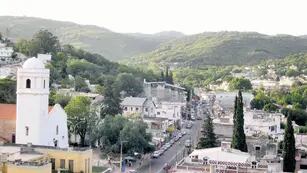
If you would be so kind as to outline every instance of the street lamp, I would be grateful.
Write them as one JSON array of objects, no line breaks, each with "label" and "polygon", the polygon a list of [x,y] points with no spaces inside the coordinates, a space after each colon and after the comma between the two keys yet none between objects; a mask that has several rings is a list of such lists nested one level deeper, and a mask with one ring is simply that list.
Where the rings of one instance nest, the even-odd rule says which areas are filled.
[{"label": "street lamp", "polygon": [[127,142],[129,141],[121,141],[120,144],[121,142],[120,155],[120,172],[122,172],[122,153],[123,143]]}]

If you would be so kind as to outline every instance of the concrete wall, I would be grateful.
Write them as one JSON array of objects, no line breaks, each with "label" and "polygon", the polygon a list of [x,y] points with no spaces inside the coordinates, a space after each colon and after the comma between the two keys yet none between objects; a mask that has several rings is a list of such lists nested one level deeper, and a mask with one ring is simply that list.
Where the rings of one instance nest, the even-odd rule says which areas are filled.
[{"label": "concrete wall", "polygon": [[7,164],[6,169],[7,170],[2,173],[51,173],[51,165],[50,163],[42,166],[23,166],[17,165],[19,166],[12,164]]},{"label": "concrete wall", "polygon": [[60,160],[63,159],[65,160],[65,168],[68,169],[69,167],[69,160],[73,160],[73,172],[79,172],[83,171],[83,173],[92,173],[92,151],[91,149],[84,151],[71,151],[63,150],[45,149],[41,148],[36,150],[39,151],[43,153],[48,154],[49,158],[54,158],[55,160],[55,169],[59,169],[60,167]]},{"label": "concrete wall", "polygon": [[231,138],[233,133],[233,125],[227,124],[218,124],[214,123],[214,131],[217,136],[222,136]]},{"label": "concrete wall", "polygon": [[[15,134],[16,126],[16,121],[14,120],[1,120],[0,123],[0,141],[3,141],[2,137],[3,138],[8,141],[11,142],[12,142],[12,135]],[[4,142],[6,142],[5,140]]]}]

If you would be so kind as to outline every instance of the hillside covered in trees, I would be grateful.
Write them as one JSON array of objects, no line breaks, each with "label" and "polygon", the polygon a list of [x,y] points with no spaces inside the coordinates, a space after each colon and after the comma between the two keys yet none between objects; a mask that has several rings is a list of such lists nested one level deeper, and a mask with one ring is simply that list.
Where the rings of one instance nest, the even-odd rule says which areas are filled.
[{"label": "hillside covered in trees", "polygon": [[288,55],[296,53],[307,52],[307,39],[302,37],[298,37],[287,35],[282,35],[270,36],[257,33],[243,32],[213,32],[211,33],[205,33],[188,36],[164,43],[157,49],[148,53],[143,54],[139,56],[133,57],[133,60],[128,60],[125,62],[132,64],[146,65],[151,64],[161,64],[178,67],[202,67],[205,65],[236,65],[255,64],[267,59],[276,59],[284,57]]},{"label": "hillside covered in trees", "polygon": [[93,53],[97,53],[105,57],[110,60],[117,60],[129,57],[153,50],[158,47],[160,43],[183,36],[183,34],[176,32],[163,32],[151,35],[147,34],[125,34],[113,32],[105,28],[92,25],[80,25],[75,23],[58,21],[46,19],[29,17],[0,16],[0,30],[5,36],[10,38],[13,42],[19,39],[31,39],[35,33],[42,29],[46,29],[55,35],[63,45],[68,44],[73,46]]},{"label": "hillside covered in trees", "polygon": [[[63,88],[73,88],[77,91],[90,92],[85,80],[89,80],[91,84],[97,84],[96,92],[102,94],[107,97],[106,95],[109,94],[111,99],[119,106],[118,98],[123,90],[126,96],[136,96],[142,92],[142,83],[144,78],[150,81],[158,80],[159,76],[155,74],[151,71],[134,68],[114,62],[109,61],[99,54],[94,54],[74,47],[70,45],[61,45],[57,37],[47,30],[40,30],[39,32],[35,33],[32,39],[26,40],[21,40],[11,44],[13,44],[15,50],[28,56],[35,56],[39,53],[52,53],[52,60],[47,66],[50,70],[50,86],[57,85]],[[9,79],[2,79],[0,82],[0,88],[3,88],[3,92],[0,93],[0,103],[14,103],[16,98],[15,93],[15,89],[16,81]],[[51,99],[53,93],[51,91]]]}]

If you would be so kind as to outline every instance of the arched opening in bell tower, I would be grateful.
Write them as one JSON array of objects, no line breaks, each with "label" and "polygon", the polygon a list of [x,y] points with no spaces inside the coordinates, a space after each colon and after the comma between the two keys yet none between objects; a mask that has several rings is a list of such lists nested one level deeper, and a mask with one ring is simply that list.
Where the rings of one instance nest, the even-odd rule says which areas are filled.
[{"label": "arched opening in bell tower", "polygon": [[32,80],[28,79],[26,81],[26,88],[31,88],[31,81]]}]

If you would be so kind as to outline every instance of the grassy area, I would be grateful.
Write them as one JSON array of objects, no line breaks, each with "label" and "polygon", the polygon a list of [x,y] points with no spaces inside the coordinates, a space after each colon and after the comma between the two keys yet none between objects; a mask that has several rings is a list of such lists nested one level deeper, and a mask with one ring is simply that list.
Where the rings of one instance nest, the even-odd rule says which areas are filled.
[{"label": "grassy area", "polygon": [[93,166],[92,169],[92,173],[100,173],[106,170],[108,167],[97,166]]}]

